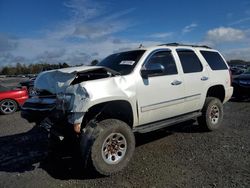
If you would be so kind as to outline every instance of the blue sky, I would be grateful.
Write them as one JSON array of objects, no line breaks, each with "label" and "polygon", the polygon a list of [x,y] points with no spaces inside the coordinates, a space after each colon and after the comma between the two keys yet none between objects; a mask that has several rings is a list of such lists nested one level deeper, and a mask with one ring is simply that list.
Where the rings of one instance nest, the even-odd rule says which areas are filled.
[{"label": "blue sky", "polygon": [[111,53],[137,47],[141,44],[147,46],[164,43],[173,42],[203,44],[209,45],[221,51],[228,60],[233,59],[237,59],[250,60],[250,0],[222,0],[218,1],[212,0],[208,1],[192,0],[187,1],[183,0],[176,1],[152,0],[117,1],[113,0],[44,0],[0,0],[0,66],[6,64],[47,62],[51,63],[66,62],[70,64],[77,64],[88,63],[94,59],[101,59]]}]

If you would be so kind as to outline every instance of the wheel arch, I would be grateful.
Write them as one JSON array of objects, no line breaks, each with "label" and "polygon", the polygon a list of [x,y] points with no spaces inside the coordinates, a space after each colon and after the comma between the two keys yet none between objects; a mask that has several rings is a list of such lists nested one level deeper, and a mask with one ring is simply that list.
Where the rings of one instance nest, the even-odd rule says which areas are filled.
[{"label": "wheel arch", "polygon": [[131,105],[128,101],[124,100],[112,100],[114,101],[109,101],[96,104],[95,105],[90,107],[86,113],[83,119],[83,123],[85,127],[90,120],[94,119],[97,121],[101,121],[101,120],[110,118],[113,119],[118,119],[126,123],[132,128],[134,123],[134,119],[133,110]]},{"label": "wheel arch", "polygon": [[213,86],[212,86],[208,89],[206,97],[213,97],[218,98],[223,104],[223,102],[225,98],[225,89],[223,85],[215,85]]}]

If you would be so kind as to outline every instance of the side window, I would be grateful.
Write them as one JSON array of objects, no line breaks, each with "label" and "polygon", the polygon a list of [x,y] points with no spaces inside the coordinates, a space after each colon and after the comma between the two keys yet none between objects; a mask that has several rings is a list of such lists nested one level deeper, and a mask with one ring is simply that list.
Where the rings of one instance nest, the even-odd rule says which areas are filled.
[{"label": "side window", "polygon": [[209,65],[212,70],[224,70],[228,69],[228,68],[219,53],[210,51],[200,51],[203,56]]},{"label": "side window", "polygon": [[160,64],[164,67],[165,71],[160,75],[171,75],[179,73],[177,71],[177,70],[175,62],[173,57],[171,53],[171,51],[159,51],[161,52],[157,52],[151,56],[149,60],[147,62],[145,66],[147,68],[148,65],[151,64],[159,63]]},{"label": "side window", "polygon": [[201,72],[203,69],[202,65],[199,59],[195,53],[191,50],[185,49],[177,49],[177,52],[181,62],[184,73],[190,73]]}]

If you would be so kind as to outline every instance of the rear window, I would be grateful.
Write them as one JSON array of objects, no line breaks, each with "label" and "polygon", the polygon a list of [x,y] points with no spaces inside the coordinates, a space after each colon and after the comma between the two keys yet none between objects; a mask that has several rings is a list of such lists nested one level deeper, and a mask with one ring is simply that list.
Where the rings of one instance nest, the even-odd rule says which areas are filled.
[{"label": "rear window", "polygon": [[181,62],[184,73],[190,73],[201,72],[203,69],[202,65],[199,59],[195,53],[191,50],[185,49],[177,49],[177,52]]},{"label": "rear window", "polygon": [[228,69],[228,68],[219,53],[210,51],[200,51],[203,56],[209,65],[212,70],[224,70]]}]

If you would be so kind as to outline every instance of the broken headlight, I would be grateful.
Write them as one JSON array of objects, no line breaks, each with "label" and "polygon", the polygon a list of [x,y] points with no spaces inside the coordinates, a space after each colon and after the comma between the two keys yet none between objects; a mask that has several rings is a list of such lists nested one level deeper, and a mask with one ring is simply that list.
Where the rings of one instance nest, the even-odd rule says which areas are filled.
[{"label": "broken headlight", "polygon": [[73,95],[69,94],[62,93],[58,93],[57,96],[57,109],[63,110],[64,112],[70,110],[71,106],[71,102]]}]

